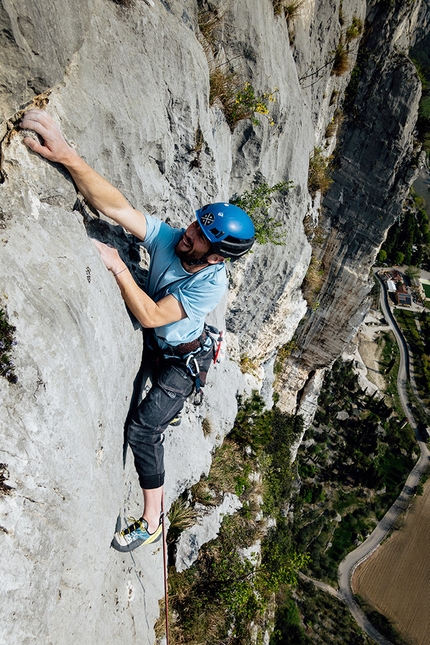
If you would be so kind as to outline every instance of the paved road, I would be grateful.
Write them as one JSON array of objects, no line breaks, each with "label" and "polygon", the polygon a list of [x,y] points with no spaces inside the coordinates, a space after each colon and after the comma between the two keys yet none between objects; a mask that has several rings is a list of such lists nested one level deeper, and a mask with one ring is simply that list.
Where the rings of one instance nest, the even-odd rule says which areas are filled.
[{"label": "paved road", "polygon": [[408,477],[402,491],[397,499],[381,520],[368,538],[356,549],[348,554],[338,567],[339,597],[345,601],[357,622],[371,638],[382,645],[391,645],[391,643],[373,627],[354,599],[351,588],[351,581],[352,575],[357,566],[365,560],[375,551],[391,529],[395,521],[402,511],[406,509],[412,496],[420,477],[428,466],[430,454],[426,444],[418,439],[417,424],[413,416],[408,403],[406,389],[406,384],[409,377],[409,356],[406,343],[391,312],[388,302],[385,285],[383,284],[381,290],[381,310],[394,333],[400,349],[400,363],[397,383],[400,399],[406,416],[416,435],[421,454],[417,462]]}]

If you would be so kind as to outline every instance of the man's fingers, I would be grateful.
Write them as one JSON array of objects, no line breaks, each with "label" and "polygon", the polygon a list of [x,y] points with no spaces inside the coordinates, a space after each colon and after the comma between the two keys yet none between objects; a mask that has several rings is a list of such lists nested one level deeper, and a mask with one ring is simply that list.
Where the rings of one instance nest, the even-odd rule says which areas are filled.
[{"label": "man's fingers", "polygon": [[100,253],[101,259],[107,269],[115,274],[119,272],[125,265],[121,259],[117,250],[117,249],[111,247],[93,238],[89,238],[96,247]]},{"label": "man's fingers", "polygon": [[40,123],[41,125],[46,124],[53,122],[52,118],[43,110],[34,108],[31,108],[24,113],[21,120],[21,123],[25,122]]},{"label": "man's fingers", "polygon": [[37,153],[41,154],[41,155],[46,157],[46,153],[49,152],[46,147],[43,146],[38,142],[34,139],[30,137],[25,137],[24,139],[24,143],[32,150]]},{"label": "man's fingers", "polygon": [[50,133],[46,126],[44,125],[38,120],[33,119],[24,117],[19,126],[23,129],[29,129],[34,131],[40,135],[43,139],[47,139]]},{"label": "man's fingers", "polygon": [[25,137],[24,141],[28,147],[42,156],[51,161],[66,164],[70,156],[71,149],[66,142],[62,134],[60,129],[53,119],[43,110],[35,109],[29,109],[23,116],[20,125],[21,128],[31,130],[38,134],[42,140],[31,143],[30,144],[29,137]]},{"label": "man's fingers", "polygon": [[20,127],[23,129],[29,129],[34,131],[41,136],[43,140],[53,142],[64,141],[60,130],[54,120],[44,111],[37,109],[29,109],[23,116],[20,123]]},{"label": "man's fingers", "polygon": [[36,150],[37,145],[41,146],[31,137],[25,137],[23,141],[30,149],[35,150]]}]

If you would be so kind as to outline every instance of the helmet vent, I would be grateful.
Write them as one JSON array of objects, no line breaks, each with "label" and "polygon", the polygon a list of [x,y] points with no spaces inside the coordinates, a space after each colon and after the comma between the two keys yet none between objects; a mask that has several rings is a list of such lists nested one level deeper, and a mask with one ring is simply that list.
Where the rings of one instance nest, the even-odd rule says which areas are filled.
[{"label": "helmet vent", "polygon": [[226,242],[234,244],[240,244],[245,243],[248,241],[243,239],[231,236],[227,236],[224,240]]},{"label": "helmet vent", "polygon": [[211,234],[218,238],[224,235],[224,233],[223,231],[219,231],[217,228],[213,227],[210,230]]}]

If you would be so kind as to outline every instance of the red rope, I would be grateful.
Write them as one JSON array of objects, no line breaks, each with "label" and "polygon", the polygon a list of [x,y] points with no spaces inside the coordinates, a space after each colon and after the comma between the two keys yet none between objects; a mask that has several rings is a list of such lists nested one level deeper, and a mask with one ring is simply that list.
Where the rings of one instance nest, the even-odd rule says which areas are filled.
[{"label": "red rope", "polygon": [[166,645],[169,645],[169,629],[168,606],[168,594],[167,571],[167,549],[165,529],[164,502],[164,488],[162,494],[162,499],[161,503],[162,509],[162,530],[163,552],[163,563],[164,585],[165,607],[165,616],[166,638]]}]

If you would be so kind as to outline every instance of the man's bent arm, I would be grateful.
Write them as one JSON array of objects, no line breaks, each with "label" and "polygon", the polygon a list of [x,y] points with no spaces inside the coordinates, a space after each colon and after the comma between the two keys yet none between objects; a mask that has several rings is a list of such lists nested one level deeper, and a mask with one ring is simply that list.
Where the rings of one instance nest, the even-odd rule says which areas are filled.
[{"label": "man's bent arm", "polygon": [[178,321],[187,317],[182,305],[172,294],[165,297],[158,302],[154,302],[135,282],[128,269],[115,276],[123,298],[128,307],[144,328],[154,328],[163,326]]},{"label": "man's bent arm", "polygon": [[95,208],[119,224],[143,241],[146,234],[146,217],[131,206],[123,195],[84,161],[73,148],[66,143],[60,130],[51,117],[44,110],[30,109],[23,116],[21,123],[21,128],[33,130],[43,138],[43,144],[29,137],[24,138],[25,144],[31,149],[47,159],[64,165],[70,173],[79,190],[88,202]]},{"label": "man's bent arm", "polygon": [[133,278],[126,265],[121,259],[117,250],[93,238],[92,241],[100,253],[103,262],[108,270],[115,276],[123,298],[128,307],[144,328],[154,328],[166,325],[188,317],[182,305],[173,295],[168,295],[156,303],[139,287]]}]

